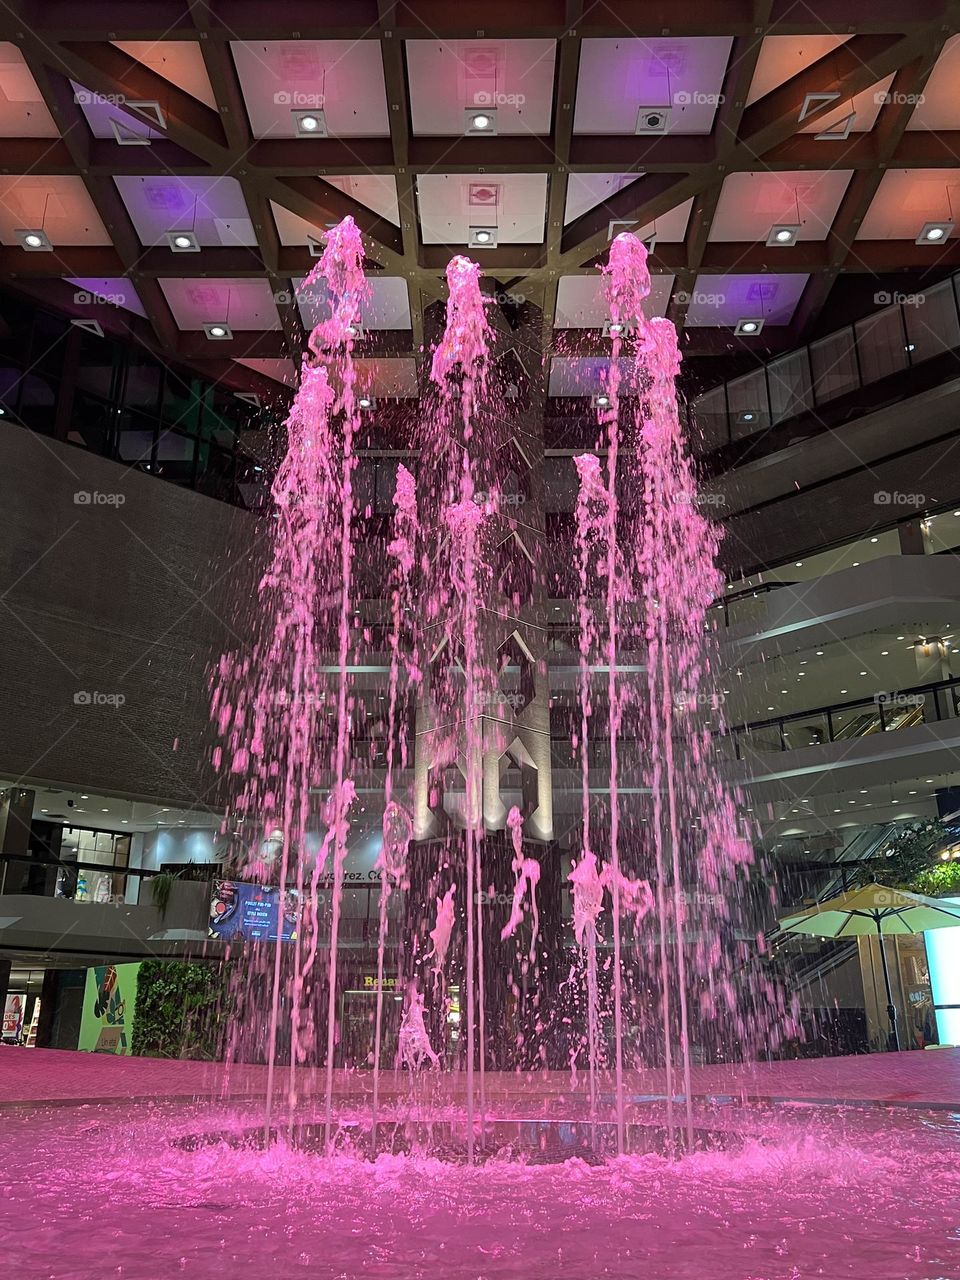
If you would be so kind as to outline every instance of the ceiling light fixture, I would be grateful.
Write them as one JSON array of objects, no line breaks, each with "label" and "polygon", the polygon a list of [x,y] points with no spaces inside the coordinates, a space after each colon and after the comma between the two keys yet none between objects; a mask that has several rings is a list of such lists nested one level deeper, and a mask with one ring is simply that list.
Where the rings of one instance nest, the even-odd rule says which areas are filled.
[{"label": "ceiling light fixture", "polygon": [[609,394],[605,392],[601,392],[591,396],[591,401],[592,407],[604,410],[611,407],[611,398]]},{"label": "ceiling light fixture", "polygon": [[361,394],[357,400],[358,408],[362,411],[369,412],[376,408],[376,399],[372,395],[366,394]]},{"label": "ceiling light fixture", "polygon": [[641,106],[638,110],[635,132],[639,135],[665,133],[669,124],[670,111],[669,107],[653,106]]},{"label": "ceiling light fixture", "polygon": [[167,231],[166,236],[168,245],[172,252],[179,253],[193,253],[200,252],[200,246],[194,231]]},{"label": "ceiling light fixture", "polygon": [[470,226],[468,243],[471,248],[491,249],[497,247],[498,239],[498,228],[494,226]]},{"label": "ceiling light fixture", "polygon": [[15,234],[20,245],[26,252],[47,252],[52,251],[53,247],[47,235],[42,229],[29,228],[16,230]]},{"label": "ceiling light fixture", "polygon": [[734,330],[735,336],[746,336],[751,337],[759,335],[763,328],[764,324],[764,318],[744,318],[737,321]]},{"label": "ceiling light fixture", "polygon": [[495,108],[489,107],[473,107],[465,110],[465,134],[472,136],[497,136],[497,113]]},{"label": "ceiling light fixture", "polygon": [[614,321],[611,317],[604,320],[603,329],[603,336],[611,338],[620,338],[627,335],[631,332],[631,327],[627,322],[621,321]]},{"label": "ceiling light fixture", "polygon": [[202,327],[206,335],[209,340],[219,341],[230,340],[233,336],[231,327],[225,322],[205,322]]},{"label": "ceiling light fixture", "polygon": [[954,229],[955,224],[951,222],[926,222],[922,227],[914,242],[919,245],[939,245],[945,242]]},{"label": "ceiling light fixture", "polygon": [[774,247],[790,247],[795,245],[801,228],[799,224],[774,224],[771,228],[766,241],[767,246]]},{"label": "ceiling light fixture", "polygon": [[328,133],[324,110],[319,109],[311,110],[294,110],[292,114],[296,135],[302,138],[326,138]]}]

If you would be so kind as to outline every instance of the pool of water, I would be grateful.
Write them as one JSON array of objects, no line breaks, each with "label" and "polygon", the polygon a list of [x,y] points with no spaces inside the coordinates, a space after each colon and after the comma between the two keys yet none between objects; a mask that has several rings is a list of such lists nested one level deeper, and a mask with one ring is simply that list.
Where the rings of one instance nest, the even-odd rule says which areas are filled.
[{"label": "pool of water", "polygon": [[[185,1277],[285,1277],[463,1280],[592,1280],[596,1277],[715,1280],[800,1280],[809,1277],[926,1280],[960,1276],[960,1115],[904,1109],[706,1108],[696,1119],[705,1148],[672,1160],[655,1151],[602,1161],[584,1154],[548,1160],[535,1157],[545,1132],[553,1143],[561,1127],[526,1123],[527,1153],[508,1120],[498,1148],[491,1126],[483,1165],[469,1169],[454,1151],[451,1161],[405,1153],[323,1155],[315,1121],[299,1125],[300,1144],[258,1142],[254,1109],[100,1104],[7,1109],[2,1114],[4,1160],[0,1172],[0,1235],[5,1263],[20,1280]],[[567,1126],[571,1142],[583,1139],[582,1126]],[[646,1141],[655,1148],[659,1126],[653,1122]]]}]

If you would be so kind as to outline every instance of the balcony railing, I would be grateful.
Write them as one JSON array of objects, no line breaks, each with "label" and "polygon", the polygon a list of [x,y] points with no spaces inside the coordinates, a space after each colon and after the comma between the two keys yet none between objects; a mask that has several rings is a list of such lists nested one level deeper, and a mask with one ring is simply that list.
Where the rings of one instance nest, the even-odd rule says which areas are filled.
[{"label": "balcony railing", "polygon": [[[890,376],[914,369],[938,356],[960,352],[960,273],[916,294],[891,295],[891,302],[869,316],[707,391],[690,404],[689,411],[697,450],[705,454],[733,442],[756,436],[774,426],[828,406],[837,406],[844,398]],[[912,394],[916,388],[909,387],[904,394]]]},{"label": "balcony railing", "polygon": [[870,699],[834,704],[804,712],[730,727],[727,736],[736,759],[744,759],[744,749],[756,753],[771,753],[850,740],[880,733],[901,730],[920,724],[955,718],[960,714],[960,676],[947,680],[875,695]]}]

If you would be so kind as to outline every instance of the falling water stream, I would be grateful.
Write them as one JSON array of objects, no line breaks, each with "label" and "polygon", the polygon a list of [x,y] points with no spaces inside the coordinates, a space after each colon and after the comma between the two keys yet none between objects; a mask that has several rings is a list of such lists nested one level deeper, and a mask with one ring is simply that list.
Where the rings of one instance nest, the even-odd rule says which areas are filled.
[{"label": "falling water stream", "polygon": [[[736,932],[730,906],[752,859],[751,844],[714,761],[712,737],[722,727],[709,698],[711,667],[705,612],[719,589],[716,531],[697,509],[695,481],[679,426],[674,385],[680,362],[673,327],[643,313],[650,285],[645,248],[633,235],[615,238],[602,279],[610,317],[611,353],[596,450],[574,458],[579,487],[575,518],[577,722],[572,741],[579,767],[582,819],[571,853],[572,939],[581,957],[547,1009],[538,989],[555,938],[543,938],[540,904],[556,849],[525,847],[525,812],[516,802],[498,812],[485,788],[491,723],[502,738],[504,721],[488,707],[503,696],[490,627],[525,606],[497,577],[497,554],[510,537],[500,501],[500,457],[490,425],[502,411],[490,368],[494,339],[477,264],[458,256],[448,266],[446,323],[432,353],[418,469],[397,468],[392,532],[381,559],[388,598],[386,700],[375,999],[370,1025],[372,1150],[382,1121],[384,1080],[396,1111],[398,1081],[450,1067],[445,1038],[453,989],[464,1012],[460,1048],[466,1157],[472,1164],[486,1129],[489,1061],[504,1061],[500,1026],[487,1024],[493,985],[502,984],[517,1014],[516,1051],[555,1059],[564,1026],[573,1079],[582,1049],[588,1064],[588,1114],[596,1124],[609,1070],[617,1152],[627,1151],[627,1073],[652,1060],[666,1068],[666,1130],[673,1145],[675,1097],[684,1098],[686,1147],[693,1147],[690,999],[696,1000],[698,1025],[733,1024],[740,1047],[769,1033],[738,1002],[731,968],[744,957],[723,955],[718,938]],[[303,1066],[323,1069],[323,1145],[330,1151],[336,1136],[341,1034],[337,1001],[345,866],[363,765],[354,737],[357,697],[352,667],[371,637],[358,622],[358,582],[365,568],[354,488],[358,416],[354,348],[366,295],[361,238],[349,217],[331,233],[308,284],[326,289],[327,316],[313,331],[287,428],[286,454],[274,484],[273,552],[259,590],[260,638],[250,658],[224,657],[217,671],[212,708],[221,740],[214,759],[238,781],[230,814],[252,847],[243,875],[275,877],[281,918],[270,954],[265,1132],[272,1132],[278,1064],[287,1062],[287,1123],[294,1125]],[[397,957],[401,1025],[396,1059],[385,1061],[387,953]],[[272,872],[255,851],[279,833],[280,857]],[[516,937],[519,982],[496,961]],[[687,903],[709,901],[691,931]],[[407,740],[411,706],[417,706],[416,740]],[[254,977],[266,954],[256,947],[249,967]],[[784,1020],[771,987],[763,998]],[[282,928],[285,913],[295,922],[292,941]],[[250,978],[251,1001],[263,985]]]}]

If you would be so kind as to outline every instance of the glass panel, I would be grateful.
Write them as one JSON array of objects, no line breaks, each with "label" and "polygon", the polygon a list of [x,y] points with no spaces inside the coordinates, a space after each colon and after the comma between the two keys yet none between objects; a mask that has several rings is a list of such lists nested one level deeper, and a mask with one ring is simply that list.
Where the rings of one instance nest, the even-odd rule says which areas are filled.
[{"label": "glass panel", "polygon": [[772,724],[759,726],[738,731],[738,743],[741,753],[752,751],[766,753],[783,751],[779,721]]},{"label": "glass panel", "polygon": [[876,315],[858,322],[855,326],[861,373],[865,385],[906,367],[908,363],[900,306],[886,307]]},{"label": "glass panel", "polygon": [[929,717],[926,711],[926,697],[922,694],[892,694],[885,697],[883,708],[884,731],[889,731],[910,727],[936,717],[937,701],[935,697],[931,697]]},{"label": "glass panel", "polygon": [[132,364],[127,368],[123,402],[127,405],[155,411],[159,401],[161,373],[159,366],[148,364]]},{"label": "glass panel", "polygon": [[383,515],[393,515],[395,509],[393,499],[396,488],[396,480],[399,463],[397,459],[379,458],[377,462],[376,483],[376,513]]},{"label": "glass panel", "polygon": [[880,717],[877,705],[872,702],[848,706],[831,712],[834,741],[843,741],[861,737],[880,731]]},{"label": "glass panel", "polygon": [[848,327],[809,345],[816,401],[823,402],[835,398],[859,387],[859,377],[852,329]]},{"label": "glass panel", "polygon": [[363,517],[369,509],[372,515],[375,509],[376,481],[376,460],[365,458],[359,461],[352,476],[352,486],[354,509]]},{"label": "glass panel", "polygon": [[737,440],[769,427],[770,420],[765,371],[761,368],[727,383],[727,392],[731,438]]},{"label": "glass panel", "polygon": [[21,391],[18,415],[23,424],[41,433],[51,434],[53,430],[56,398],[55,384],[33,374],[26,374],[21,384]]},{"label": "glass panel", "polygon": [[817,746],[829,741],[829,732],[826,714],[821,712],[811,714],[802,718],[788,720],[784,722],[783,731],[786,748],[791,750],[811,746]]},{"label": "glass panel", "polygon": [[948,280],[907,298],[916,298],[916,303],[908,301],[903,308],[907,334],[910,360],[916,363],[960,346],[960,326],[952,281]]},{"label": "glass panel", "polygon": [[154,430],[144,431],[122,431],[119,436],[118,449],[118,455],[121,460],[127,462],[139,462],[145,464],[151,462],[155,434]]},{"label": "glass panel", "polygon": [[767,370],[772,423],[777,423],[798,415],[811,407],[812,400],[807,358],[805,348],[772,361]]},{"label": "glass panel", "polygon": [[[727,443],[730,437],[728,431],[724,387],[722,384],[697,398],[692,404],[691,409],[694,450],[698,453],[709,452]],[[571,506],[562,509],[573,510],[575,505],[575,493]]]},{"label": "glass panel", "polygon": [[0,401],[8,410],[14,411],[19,393],[19,387],[22,376],[21,370],[12,366],[0,367]]}]

